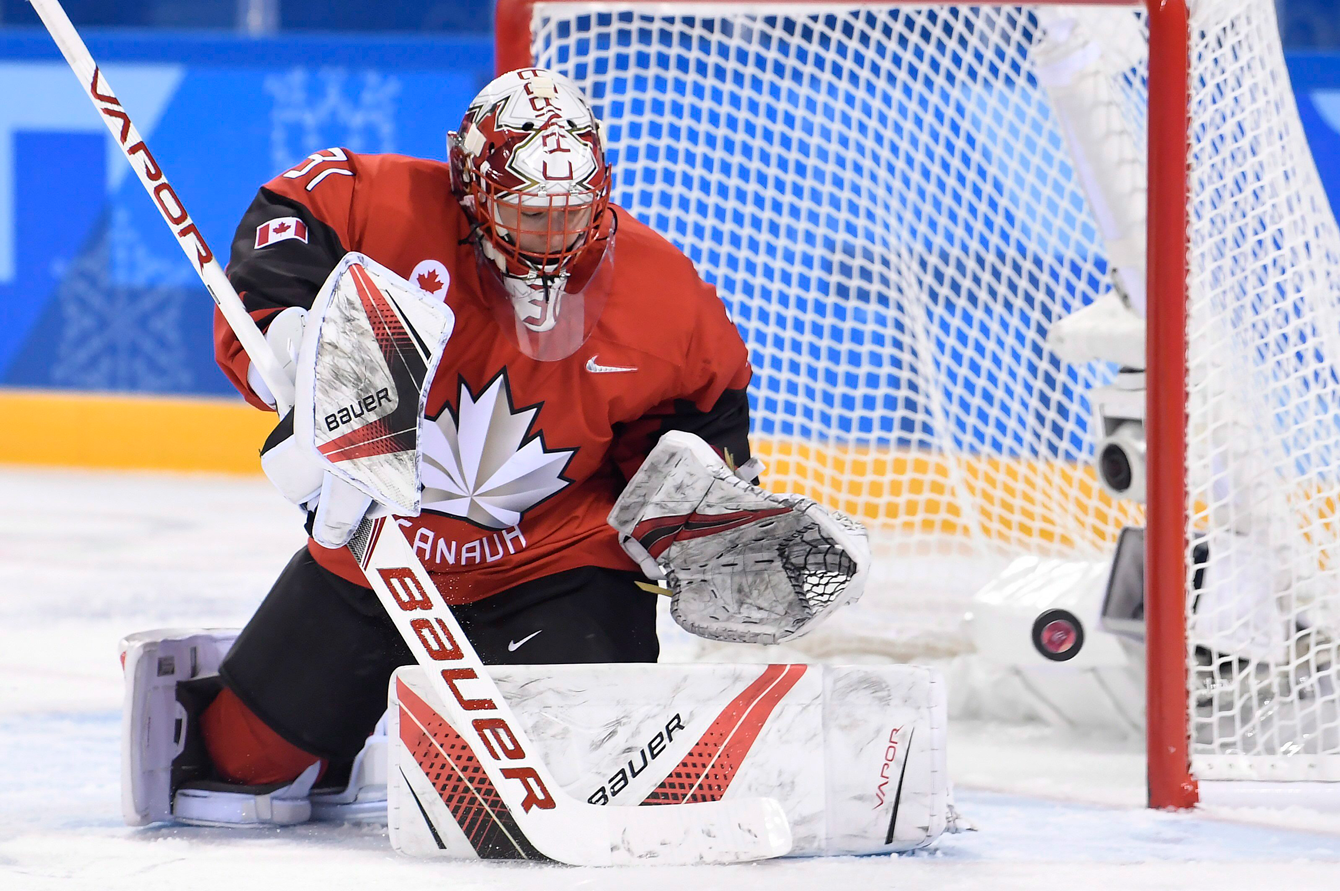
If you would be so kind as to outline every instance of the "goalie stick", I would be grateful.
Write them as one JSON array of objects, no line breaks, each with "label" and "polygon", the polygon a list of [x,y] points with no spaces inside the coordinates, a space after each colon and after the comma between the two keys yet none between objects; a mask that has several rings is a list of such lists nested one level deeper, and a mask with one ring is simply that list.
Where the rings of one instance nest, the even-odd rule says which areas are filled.
[{"label": "goalie stick", "polygon": [[[642,862],[672,864],[737,862],[780,856],[790,851],[791,833],[780,803],[769,797],[661,807],[602,807],[582,802],[564,793],[537,753],[404,536],[383,518],[364,521],[349,546],[387,613],[430,678],[448,720],[470,747],[484,775],[459,769],[453,792],[477,800],[482,818],[493,822],[516,848],[500,856],[561,861],[573,865],[612,865]],[[294,389],[194,223],[57,0],[29,0],[68,63],[255,366],[276,397],[281,415],[294,403]]]}]

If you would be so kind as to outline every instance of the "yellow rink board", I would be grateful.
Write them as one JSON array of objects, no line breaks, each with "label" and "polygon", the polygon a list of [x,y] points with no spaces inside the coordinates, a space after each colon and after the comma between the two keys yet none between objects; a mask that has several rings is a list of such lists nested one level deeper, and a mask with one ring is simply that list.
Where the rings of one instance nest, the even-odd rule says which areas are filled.
[{"label": "yellow rink board", "polygon": [[873,447],[820,445],[794,441],[754,440],[754,452],[767,463],[769,488],[803,494],[865,521],[868,525],[923,535],[982,535],[999,541],[1030,542],[1069,548],[1080,544],[1097,545],[1114,542],[1122,526],[1143,524],[1143,509],[1133,502],[1116,500],[1100,487],[1093,466],[1066,462],[967,454],[953,455]]},{"label": "yellow rink board", "polygon": [[276,422],[275,414],[254,409],[237,398],[189,398],[134,395],[72,393],[34,390],[0,389],[0,417],[4,417],[4,435],[0,437],[0,463],[65,466],[105,469],[143,469],[247,474],[260,472],[258,450]]},{"label": "yellow rink board", "polygon": [[[765,480],[771,489],[801,493],[875,525],[899,531],[938,535],[984,534],[997,539],[1068,545],[1112,541],[1122,525],[1141,521],[1137,506],[1116,502],[1099,488],[1092,468],[1068,463],[967,455],[948,457],[913,451],[755,439],[753,448],[769,467]],[[276,421],[273,413],[259,411],[237,399],[77,393],[0,388],[0,410],[7,422],[0,443],[0,462],[12,464],[253,474],[259,472],[258,450]],[[966,516],[960,498],[950,493],[969,494],[977,516]]]}]

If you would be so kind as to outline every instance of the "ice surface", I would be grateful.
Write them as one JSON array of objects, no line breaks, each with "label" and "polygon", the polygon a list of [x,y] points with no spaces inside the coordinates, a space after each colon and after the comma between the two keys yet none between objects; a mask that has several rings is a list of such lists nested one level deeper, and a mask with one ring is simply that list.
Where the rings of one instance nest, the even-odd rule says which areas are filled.
[{"label": "ice surface", "polygon": [[[935,850],[915,856],[778,862],[739,867],[584,869],[506,864],[417,862],[394,855],[381,828],[312,825],[279,830],[235,831],[174,827],[126,828],[118,811],[121,678],[114,645],[125,632],[175,625],[232,626],[242,624],[303,538],[299,516],[258,478],[90,473],[0,467],[0,753],[0,889],[82,891],[176,887],[196,889],[353,889],[431,886],[453,889],[590,889],[594,891],[768,887],[770,891],[812,891],[816,888],[997,889],[1068,887],[1105,889],[1255,887],[1302,889],[1334,887],[1340,864],[1340,818],[1295,811],[1220,811],[1187,815],[1148,812],[1142,808],[1144,776],[1140,740],[1063,737],[1039,727],[966,723],[952,724],[950,757],[960,808],[979,830],[945,838]],[[689,653],[689,642],[667,630],[667,655]]]}]

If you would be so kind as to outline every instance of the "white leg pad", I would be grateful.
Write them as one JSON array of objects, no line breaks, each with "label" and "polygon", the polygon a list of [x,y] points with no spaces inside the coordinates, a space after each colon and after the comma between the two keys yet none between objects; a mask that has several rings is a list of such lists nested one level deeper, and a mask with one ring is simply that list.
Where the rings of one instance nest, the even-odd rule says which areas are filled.
[{"label": "white leg pad", "polygon": [[[945,828],[950,799],[946,760],[947,713],[943,680],[935,670],[911,666],[731,665],[658,665],[496,666],[490,672],[542,757],[566,792],[591,803],[613,806],[663,805],[765,795],[779,799],[791,824],[794,855],[868,854],[910,850],[932,844]],[[517,854],[498,837],[510,823],[470,764],[477,756],[440,713],[422,668],[399,668],[391,683],[388,821],[392,846],[409,855],[471,859]]]},{"label": "white leg pad", "polygon": [[1188,639],[1192,645],[1206,647],[1214,653],[1278,665],[1287,662],[1288,619],[1280,608],[1274,569],[1284,561],[1256,536],[1217,531],[1208,537],[1209,557],[1202,587],[1195,595],[1195,605],[1188,627]]}]

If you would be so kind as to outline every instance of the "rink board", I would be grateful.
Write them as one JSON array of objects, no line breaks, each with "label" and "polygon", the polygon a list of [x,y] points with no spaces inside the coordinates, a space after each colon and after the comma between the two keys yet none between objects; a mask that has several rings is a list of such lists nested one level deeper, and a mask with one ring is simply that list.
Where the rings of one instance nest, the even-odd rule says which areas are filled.
[{"label": "rink board", "polygon": [[[965,454],[953,460],[904,449],[816,444],[754,436],[753,449],[767,464],[772,485],[817,499],[894,532],[966,537],[982,529],[1000,529],[1012,537],[1057,543],[1056,529],[1067,528],[1081,541],[1113,541],[1121,527],[1136,521],[1130,506],[1115,503],[1098,485],[1091,466]],[[176,397],[141,394],[91,393],[0,388],[0,414],[14,420],[15,435],[0,441],[0,463],[89,468],[259,474],[258,450],[275,423],[275,416],[226,397]],[[1091,494],[1094,506],[1085,529],[1049,516],[1025,489],[1000,483],[1036,479],[1051,489],[1077,486]],[[980,517],[965,517],[949,486],[954,477],[985,489],[1013,491],[1015,496],[980,504]],[[1062,544],[1073,544],[1068,534]]]}]

